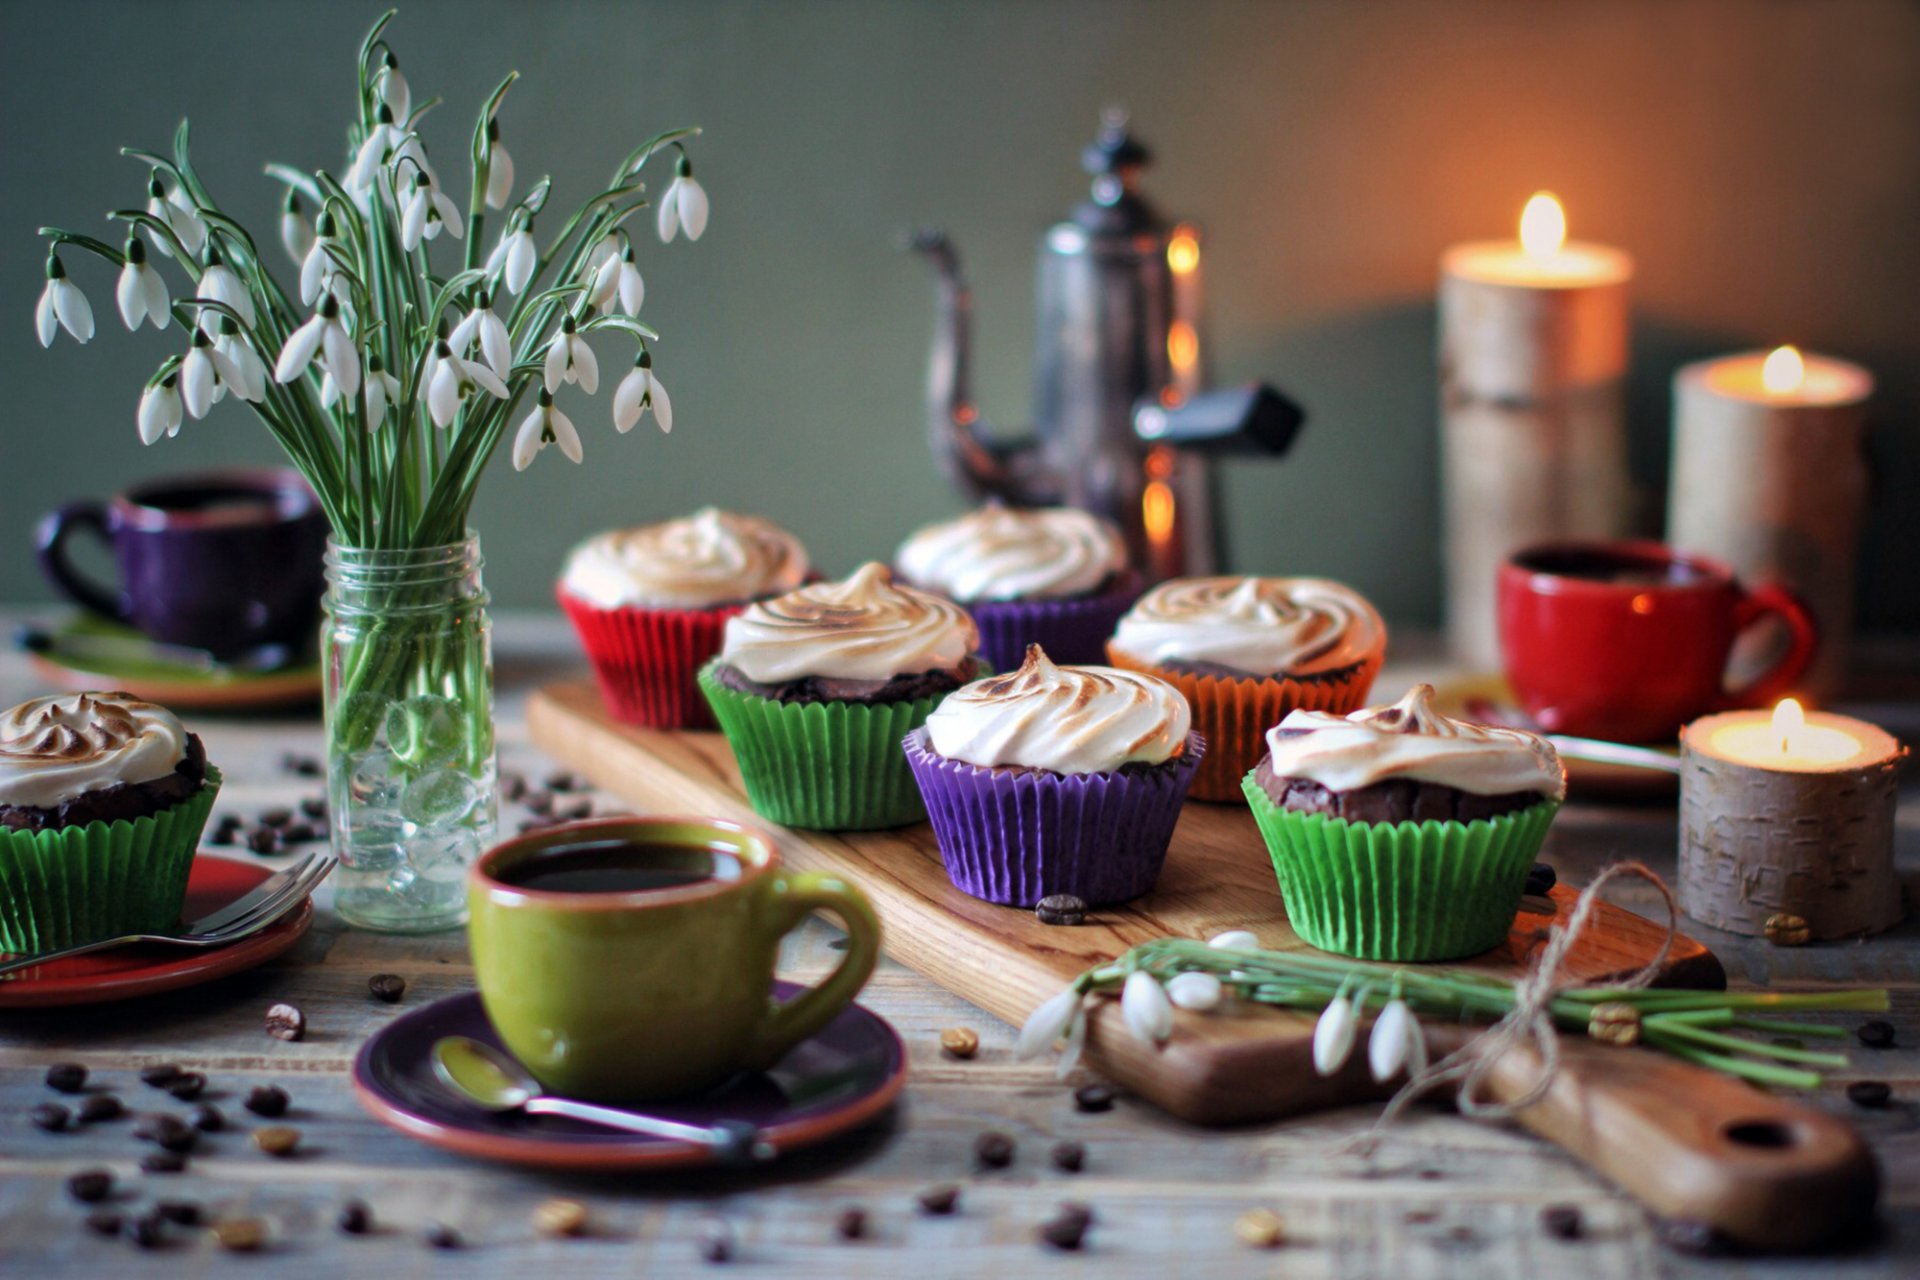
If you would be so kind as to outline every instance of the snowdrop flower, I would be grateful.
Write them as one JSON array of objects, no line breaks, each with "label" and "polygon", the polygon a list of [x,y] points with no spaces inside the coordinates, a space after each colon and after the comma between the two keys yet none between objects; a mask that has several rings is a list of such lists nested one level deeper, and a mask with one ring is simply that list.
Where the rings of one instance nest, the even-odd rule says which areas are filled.
[{"label": "snowdrop flower", "polygon": [[643,279],[635,264],[633,247],[629,243],[622,245],[618,254],[608,257],[595,274],[590,299],[591,305],[603,311],[611,311],[611,304],[617,296],[622,311],[629,316],[636,316],[644,300],[645,288]]},{"label": "snowdrop flower", "polygon": [[334,379],[331,372],[324,372],[322,378],[320,393],[320,403],[323,408],[330,408],[340,400],[341,394],[339,385]]},{"label": "snowdrop flower", "polygon": [[[244,283],[234,271],[225,265],[216,247],[209,245],[207,252],[207,266],[200,276],[195,297],[220,302],[231,308],[250,327],[256,323],[254,304]],[[211,330],[216,324],[218,314],[210,309],[203,309],[199,318],[202,330]]]},{"label": "snowdrop flower", "polygon": [[169,372],[162,380],[147,387],[140,400],[137,417],[139,437],[144,445],[152,445],[164,436],[170,437],[177,434],[183,418],[183,403],[178,387],[179,377],[176,372]]},{"label": "snowdrop flower", "polygon": [[1173,1005],[1179,1008],[1196,1011],[1210,1011],[1218,1007],[1222,1001],[1224,992],[1222,981],[1211,973],[1194,971],[1178,974],[1166,983],[1166,993]]},{"label": "snowdrop flower", "polygon": [[491,252],[485,266],[488,275],[501,275],[506,288],[516,296],[523,292],[530,281],[538,264],[538,250],[531,232],[530,221],[523,215],[517,215],[512,227]]},{"label": "snowdrop flower", "polygon": [[1067,1077],[1080,1060],[1085,1046],[1088,1020],[1086,1002],[1082,1000],[1075,1005],[1072,1017],[1069,1023],[1056,1069],[1056,1077],[1062,1079]]},{"label": "snowdrop flower", "polygon": [[328,252],[329,248],[340,246],[336,236],[337,228],[331,211],[323,209],[318,220],[315,234],[302,260],[299,285],[302,304],[312,306],[328,286],[337,269],[334,261]]},{"label": "snowdrop flower", "polygon": [[125,247],[125,260],[116,286],[116,299],[123,321],[130,332],[137,331],[144,320],[150,320],[155,329],[164,329],[170,320],[170,296],[163,277],[146,261],[145,242],[129,234]]},{"label": "snowdrop flower", "polygon": [[374,77],[373,86],[375,94],[390,112],[394,120],[406,121],[410,114],[410,88],[404,74],[400,71],[396,57],[389,49],[385,54],[383,65]]},{"label": "snowdrop flower", "polygon": [[[170,195],[159,171],[155,168],[150,176],[148,213],[167,224],[189,254],[198,254],[206,240],[206,226],[190,198],[177,188]],[[165,239],[153,235],[153,246],[164,256],[172,256],[171,248]]]},{"label": "snowdrop flower", "polygon": [[1336,995],[1329,1003],[1316,1023],[1312,1048],[1313,1065],[1318,1076],[1334,1075],[1346,1062],[1353,1051],[1357,1033],[1356,1013],[1352,1003],[1345,995]]},{"label": "snowdrop flower", "polygon": [[616,429],[623,434],[631,430],[646,410],[651,409],[663,434],[670,433],[672,425],[672,407],[667,393],[652,371],[650,353],[642,348],[633,368],[625,377],[617,389],[613,401],[613,413]]},{"label": "snowdrop flower", "polygon": [[279,227],[281,242],[290,259],[297,263],[303,263],[316,241],[315,229],[305,216],[298,192],[289,187],[283,206]]},{"label": "snowdrop flower", "polygon": [[181,367],[180,378],[182,396],[186,414],[197,420],[203,418],[213,404],[224,398],[229,389],[237,389],[242,376],[227,356],[215,347],[205,330],[195,330],[191,347]]},{"label": "snowdrop flower", "polygon": [[388,405],[398,411],[404,400],[399,380],[386,371],[379,353],[371,353],[368,358],[367,376],[365,383],[365,405],[367,430],[376,430],[383,422]]},{"label": "snowdrop flower", "polygon": [[1404,1067],[1411,1076],[1417,1076],[1426,1067],[1426,1051],[1423,1037],[1416,1018],[1404,1000],[1396,998],[1388,1001],[1374,1021],[1368,1047],[1369,1070],[1375,1082],[1382,1083],[1395,1077]]},{"label": "snowdrop flower", "polygon": [[1137,971],[1129,975],[1122,989],[1121,1005],[1124,1022],[1134,1037],[1150,1044],[1161,1044],[1171,1036],[1173,1024],[1173,1006],[1160,982],[1149,973]]},{"label": "snowdrop flower", "polygon": [[453,201],[438,189],[430,172],[423,168],[416,168],[412,188],[402,211],[401,222],[401,243],[409,253],[425,240],[435,239],[442,229],[448,230],[456,240],[464,237],[460,213]]},{"label": "snowdrop flower", "polygon": [[1217,949],[1246,950],[1256,950],[1260,948],[1257,936],[1249,930],[1240,929],[1226,931],[1216,935],[1209,942],[1209,947]]},{"label": "snowdrop flower", "polygon": [[657,211],[657,232],[663,243],[671,242],[677,231],[684,229],[688,241],[697,241],[705,230],[708,218],[708,198],[702,186],[693,176],[690,161],[683,151],[677,159],[675,177],[663,195]]},{"label": "snowdrop flower", "polygon": [[1082,1003],[1081,993],[1072,985],[1042,1003],[1026,1020],[1016,1040],[1015,1057],[1024,1061],[1039,1056],[1068,1034]]},{"label": "snowdrop flower", "polygon": [[512,454],[512,463],[516,471],[524,471],[547,444],[557,444],[563,454],[577,465],[582,459],[582,447],[577,431],[567,416],[555,407],[552,394],[544,388],[539,391],[537,407],[523,420],[516,433]]},{"label": "snowdrop flower", "polygon": [[499,210],[505,207],[513,185],[515,174],[513,160],[500,138],[500,131],[497,119],[489,119],[487,127],[488,182],[484,197],[485,205]]},{"label": "snowdrop flower", "polygon": [[[497,398],[506,399],[509,393],[504,383],[484,364],[455,356],[446,338],[436,343],[434,368],[428,385],[427,399],[431,419],[438,427],[447,427],[457,415],[465,401],[478,390],[484,390]],[[578,444],[576,435],[573,456],[578,461]]]},{"label": "snowdrop flower", "polygon": [[319,307],[311,318],[289,336],[276,364],[274,375],[276,381],[283,384],[292,382],[302,374],[318,354],[324,372],[332,374],[346,394],[357,394],[360,383],[360,367],[358,353],[340,317],[340,303],[330,292],[322,296]]},{"label": "snowdrop flower", "polygon": [[94,335],[94,324],[91,306],[77,285],[67,278],[64,266],[55,253],[49,252],[45,270],[47,282],[36,308],[36,332],[43,348],[50,347],[59,327],[64,327],[75,340],[84,344]]},{"label": "snowdrop flower", "polygon": [[452,331],[450,345],[454,352],[465,356],[476,342],[485,362],[502,382],[509,376],[512,360],[510,337],[504,323],[491,308],[491,298],[483,288],[478,295],[475,306]]},{"label": "snowdrop flower", "polygon": [[375,123],[363,141],[348,171],[346,185],[351,192],[363,195],[371,189],[376,179],[384,175],[389,161],[396,157],[407,135],[393,123],[394,117],[390,107],[382,104]]},{"label": "snowdrop flower", "polygon": [[564,382],[577,382],[587,394],[595,394],[598,384],[597,361],[589,345],[577,332],[577,322],[571,314],[563,318],[561,329],[549,343],[544,366],[544,382],[547,392],[557,391]]},{"label": "snowdrop flower", "polygon": [[232,370],[231,389],[243,399],[257,404],[265,398],[266,372],[263,363],[251,344],[244,340],[239,327],[231,318],[223,318],[220,327],[220,335],[214,343],[215,352],[224,357]]}]

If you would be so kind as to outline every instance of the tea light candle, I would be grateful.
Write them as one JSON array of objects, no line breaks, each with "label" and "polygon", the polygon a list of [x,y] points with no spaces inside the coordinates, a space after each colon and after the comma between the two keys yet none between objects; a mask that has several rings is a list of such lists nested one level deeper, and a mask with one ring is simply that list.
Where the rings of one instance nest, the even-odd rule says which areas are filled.
[{"label": "tea light candle", "polygon": [[[1856,562],[1868,482],[1864,448],[1866,409],[1874,378],[1860,366],[1782,346],[1769,353],[1751,352],[1688,365],[1676,374],[1672,479],[1667,538],[1673,545],[1720,559],[1749,581],[1780,581],[1803,596],[1821,629],[1821,647],[1804,685],[1816,697],[1832,696],[1844,674],[1852,624]],[[1764,665],[1770,654],[1737,654],[1735,674]]]},{"label": "tea light candle", "polygon": [[1565,211],[1553,196],[1542,191],[1529,200],[1521,216],[1519,240],[1464,243],[1448,249],[1442,259],[1439,302],[1448,636],[1456,657],[1483,668],[1499,666],[1495,596],[1498,565],[1521,545],[1564,537],[1612,537],[1626,532],[1629,505],[1623,396],[1628,347],[1628,283],[1634,271],[1631,257],[1609,246],[1567,241]]},{"label": "tea light candle", "polygon": [[1896,776],[1906,750],[1890,735],[1867,722],[1829,713],[1808,713],[1791,697],[1770,711],[1734,711],[1697,720],[1682,733],[1678,900],[1689,915],[1716,927],[1747,935],[1762,935],[1767,918],[1779,912],[1803,917],[1814,940],[1856,936],[1890,929],[1903,915],[1893,858]]}]

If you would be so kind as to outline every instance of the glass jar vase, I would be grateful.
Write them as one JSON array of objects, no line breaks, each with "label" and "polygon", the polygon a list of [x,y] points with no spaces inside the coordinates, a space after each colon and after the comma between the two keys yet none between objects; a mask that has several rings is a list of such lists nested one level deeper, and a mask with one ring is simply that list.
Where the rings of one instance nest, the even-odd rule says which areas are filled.
[{"label": "glass jar vase", "polygon": [[388,932],[428,932],[465,923],[466,870],[494,838],[497,813],[491,633],[478,536],[455,544],[403,550],[352,548],[329,542],[325,561],[327,587],[323,655],[330,835],[340,865],[334,874],[336,911],[351,925]]}]

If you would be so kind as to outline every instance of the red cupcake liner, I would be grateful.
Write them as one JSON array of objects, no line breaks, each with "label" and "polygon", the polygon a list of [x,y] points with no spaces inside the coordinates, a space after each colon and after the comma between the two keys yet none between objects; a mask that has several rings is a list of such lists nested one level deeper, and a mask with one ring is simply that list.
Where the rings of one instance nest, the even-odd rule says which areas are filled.
[{"label": "red cupcake liner", "polygon": [[641,607],[601,608],[572,596],[562,589],[555,592],[581,640],[608,712],[624,723],[658,729],[711,729],[716,725],[695,679],[700,668],[721,651],[726,620],[744,611],[743,603],[700,610],[653,609]]}]

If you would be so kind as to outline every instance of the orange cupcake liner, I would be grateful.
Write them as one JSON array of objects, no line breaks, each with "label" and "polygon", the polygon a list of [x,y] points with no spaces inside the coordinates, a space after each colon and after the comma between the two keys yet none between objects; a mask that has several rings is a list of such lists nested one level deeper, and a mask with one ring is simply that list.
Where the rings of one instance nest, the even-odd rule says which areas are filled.
[{"label": "orange cupcake liner", "polygon": [[1231,677],[1186,673],[1132,659],[1108,644],[1108,658],[1113,666],[1148,673],[1176,687],[1188,701],[1192,716],[1192,729],[1206,738],[1209,748],[1194,778],[1188,798],[1209,802],[1243,802],[1241,780],[1267,753],[1266,732],[1293,711],[1304,709],[1343,715],[1362,708],[1384,661],[1384,652],[1374,654],[1340,674],[1304,680],[1287,677]]}]

